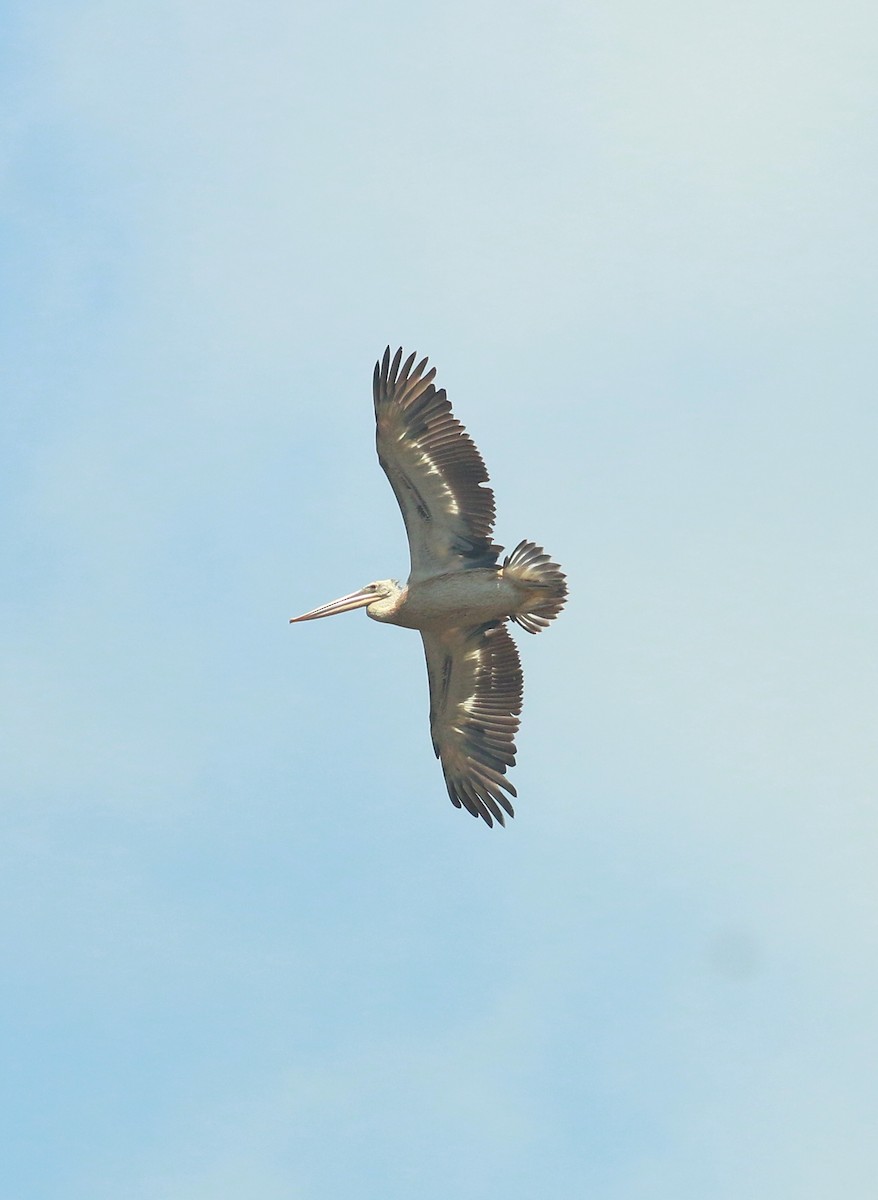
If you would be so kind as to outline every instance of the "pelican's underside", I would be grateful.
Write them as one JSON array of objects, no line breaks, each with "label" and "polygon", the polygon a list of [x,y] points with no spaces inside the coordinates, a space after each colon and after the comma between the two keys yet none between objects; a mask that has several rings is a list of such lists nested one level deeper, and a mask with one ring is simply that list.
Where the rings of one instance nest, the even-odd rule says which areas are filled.
[{"label": "pelican's underside", "polygon": [[397,603],[390,612],[368,612],[374,619],[412,629],[426,630],[479,625],[487,622],[510,619],[519,611],[526,611],[532,604],[533,591],[504,576],[502,568],[490,567],[458,571],[409,583],[401,592]]}]

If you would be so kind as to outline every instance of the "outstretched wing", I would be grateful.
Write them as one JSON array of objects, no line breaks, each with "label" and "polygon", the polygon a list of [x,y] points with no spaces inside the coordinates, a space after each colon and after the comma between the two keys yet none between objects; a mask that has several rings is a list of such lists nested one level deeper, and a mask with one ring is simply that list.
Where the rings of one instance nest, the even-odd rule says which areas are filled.
[{"label": "outstretched wing", "polygon": [[450,799],[457,808],[463,806],[474,816],[481,816],[490,827],[495,819],[504,826],[504,814],[515,815],[508,796],[516,797],[515,787],[505,778],[506,770],[515,764],[515,740],[522,705],[523,681],[518,651],[506,627],[499,622],[475,627],[422,632],[430,685],[430,722],[434,750],[441,761]]},{"label": "outstretched wing", "polygon": [[404,517],[410,549],[412,582],[462,568],[492,566],[501,549],[490,541],[495,512],[493,490],[482,485],[488,480],[487,470],[474,442],[453,415],[444,390],[434,387],[435,367],[426,372],[427,358],[415,365],[416,354],[411,354],[402,366],[402,349],[398,349],[391,362],[389,346],[374,371],[373,386],[376,420],[376,439],[379,461],[389,479]]}]

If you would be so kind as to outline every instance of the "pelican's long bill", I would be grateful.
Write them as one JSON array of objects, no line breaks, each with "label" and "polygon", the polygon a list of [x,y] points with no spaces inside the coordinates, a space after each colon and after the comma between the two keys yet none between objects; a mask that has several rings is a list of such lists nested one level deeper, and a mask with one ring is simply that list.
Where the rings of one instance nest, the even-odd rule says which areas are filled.
[{"label": "pelican's long bill", "polygon": [[326,617],[364,606],[377,599],[375,591],[371,588],[364,588],[323,605],[300,616],[290,619],[290,623],[298,622]]}]

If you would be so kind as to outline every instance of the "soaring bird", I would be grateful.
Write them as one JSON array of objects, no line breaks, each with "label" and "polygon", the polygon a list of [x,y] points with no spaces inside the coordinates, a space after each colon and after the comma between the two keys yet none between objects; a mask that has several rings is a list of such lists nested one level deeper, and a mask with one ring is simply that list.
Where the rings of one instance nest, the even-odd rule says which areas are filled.
[{"label": "soaring bird", "polygon": [[491,541],[496,508],[483,459],[462,424],[454,416],[444,390],[434,387],[435,370],[413,353],[404,360],[402,348],[391,358],[389,345],[374,370],[373,385],[378,457],[399,503],[409,541],[411,568],[406,586],[393,579],[380,580],[293,619],[291,623],[317,619],[364,606],[371,619],[421,631],[429,679],[431,736],[452,803],[491,825],[514,815],[511,799],[517,792],[505,773],[514,763],[524,686],[518,650],[505,625],[510,619],[532,635],[546,628],[564,606],[567,594],[566,577],[539,545],[523,540],[499,563],[502,548]]}]

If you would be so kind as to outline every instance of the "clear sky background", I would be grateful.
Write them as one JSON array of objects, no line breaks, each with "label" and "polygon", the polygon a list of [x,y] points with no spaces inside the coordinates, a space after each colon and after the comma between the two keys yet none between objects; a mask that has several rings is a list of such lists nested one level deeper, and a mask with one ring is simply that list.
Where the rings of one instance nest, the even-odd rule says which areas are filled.
[{"label": "clear sky background", "polygon": [[[93,2],[4,4],[0,31],[2,716],[0,1076],[4,1194],[19,1200],[476,1200],[587,1197],[591,1200],[871,1200],[878,1176],[878,704],[876,303],[878,183],[878,16],[868,0],[468,3]],[[450,806],[428,740],[426,678],[418,636],[352,615],[290,629],[288,617],[408,565],[402,522],[373,452],[372,363],[388,342],[428,354],[492,471],[500,542],[542,541],[570,574],[571,604],[544,636],[519,636],[527,679],[515,822],[493,832]]]}]

